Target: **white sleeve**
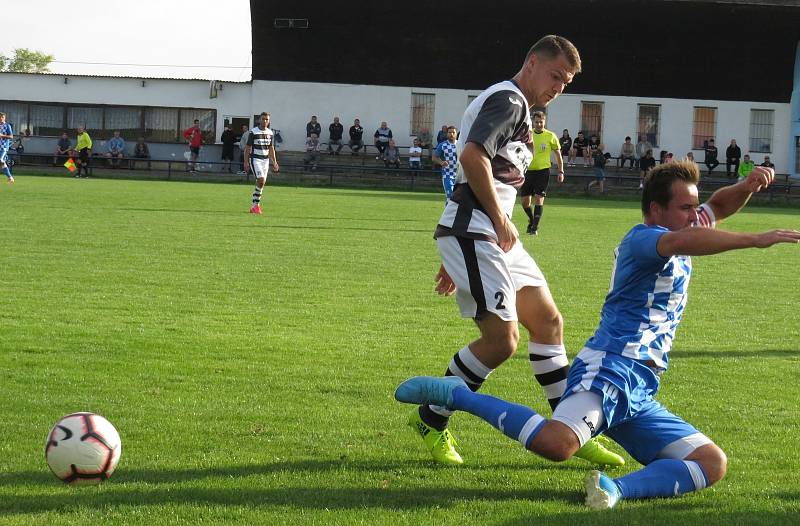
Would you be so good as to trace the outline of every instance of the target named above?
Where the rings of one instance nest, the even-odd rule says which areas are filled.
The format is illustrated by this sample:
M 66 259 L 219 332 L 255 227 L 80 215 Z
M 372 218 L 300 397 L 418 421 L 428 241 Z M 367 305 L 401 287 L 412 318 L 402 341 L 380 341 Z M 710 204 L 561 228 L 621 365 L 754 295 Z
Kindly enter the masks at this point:
M 704 203 L 696 209 L 698 220 L 696 226 L 711 228 L 715 228 L 716 224 L 716 219 L 712 208 L 708 204 Z

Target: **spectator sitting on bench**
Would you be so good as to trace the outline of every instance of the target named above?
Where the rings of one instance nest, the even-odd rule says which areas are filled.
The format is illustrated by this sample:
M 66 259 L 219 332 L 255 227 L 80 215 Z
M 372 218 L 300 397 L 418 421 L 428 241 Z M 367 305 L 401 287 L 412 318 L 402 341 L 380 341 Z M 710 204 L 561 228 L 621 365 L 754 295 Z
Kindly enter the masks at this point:
M 304 159 L 304 171 L 310 167 L 311 171 L 315 171 L 317 168 L 317 164 L 320 154 L 320 144 L 316 133 L 312 132 L 306 141 L 305 145 L 306 153 Z
M 147 160 L 147 169 L 151 170 L 150 154 L 148 145 L 144 141 L 144 137 L 139 137 L 134 149 L 133 157 L 138 160 L 145 159 Z M 132 168 L 135 169 L 136 163 L 135 160 L 132 164 Z
M 393 136 L 392 132 L 385 121 L 382 121 L 380 127 L 374 132 L 374 144 L 379 154 L 375 157 L 377 161 L 383 158 L 384 152 Z
M 630 160 L 630 165 L 629 169 L 633 169 L 635 161 L 635 145 L 631 141 L 631 137 L 626 135 L 625 141 L 622 145 L 620 150 L 619 159 L 619 165 L 622 169 L 625 165 L 626 161 Z
M 395 144 L 394 140 L 389 140 L 388 146 L 386 148 L 383 153 L 383 158 L 385 167 L 393 166 L 395 168 L 400 168 L 400 155 L 399 150 Z
M 116 130 L 113 133 L 113 137 L 107 141 L 107 152 L 105 156 L 109 161 L 109 165 L 114 168 L 118 168 L 120 164 L 120 160 L 124 157 L 125 140 L 120 136 L 120 131 Z
M 764 162 L 760 165 L 764 167 L 775 168 L 775 166 L 771 161 L 769 156 L 765 156 L 764 158 Z
M 71 148 L 71 142 L 66 131 L 61 136 L 57 143 L 57 147 L 54 154 L 53 161 L 53 166 L 57 166 L 61 161 L 59 160 L 69 156 Z

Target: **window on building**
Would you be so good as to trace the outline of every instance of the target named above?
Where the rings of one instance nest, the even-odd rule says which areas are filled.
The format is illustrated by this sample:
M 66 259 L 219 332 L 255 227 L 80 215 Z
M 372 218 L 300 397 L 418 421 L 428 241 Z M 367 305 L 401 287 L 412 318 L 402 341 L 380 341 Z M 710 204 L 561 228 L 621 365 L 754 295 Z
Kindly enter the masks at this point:
M 602 139 L 601 133 L 602 129 L 603 103 L 599 102 L 581 102 L 581 131 L 583 131 L 585 137 L 589 138 L 593 135 L 596 135 Z
M 20 135 L 24 134 L 25 129 L 30 127 L 28 116 L 28 104 L 22 103 L 0 101 L 0 111 L 6 114 L 6 122 L 10 124 L 15 135 Z M 31 129 L 31 133 L 35 133 L 32 128 Z
M 121 136 L 128 140 L 136 140 L 141 134 L 142 123 L 141 122 L 142 112 L 141 108 L 129 107 L 110 107 L 105 109 L 105 128 L 107 132 L 120 131 Z
M 193 126 L 194 120 L 199 120 L 199 125 L 203 135 L 203 141 L 206 143 L 214 143 L 214 133 L 216 125 L 215 119 L 216 113 L 214 110 L 193 109 L 180 109 L 180 127 L 181 133 L 185 130 Z
M 660 105 L 650 105 L 640 104 L 638 107 L 638 117 L 637 132 L 638 136 L 633 142 L 644 139 L 654 147 L 659 147 L 660 142 Z
M 75 129 L 80 126 L 84 128 L 89 133 L 90 137 L 97 138 L 101 138 L 105 137 L 103 126 L 103 107 L 74 106 L 70 106 L 67 112 L 67 127 L 71 129 Z
M 749 152 L 771 153 L 774 122 L 774 110 L 760 110 L 752 109 L 750 117 Z
M 179 140 L 178 127 L 178 110 L 171 108 L 145 108 L 144 115 L 144 136 L 147 141 L 164 142 L 174 142 Z
M 65 110 L 63 106 L 53 105 L 44 105 L 30 104 L 30 121 L 31 131 L 34 135 L 45 136 L 58 136 L 63 132 L 64 118 Z
M 416 93 L 412 93 L 411 108 L 411 135 L 419 137 L 421 136 L 430 138 L 434 123 L 435 98 L 435 94 Z
M 694 107 L 692 134 L 692 149 L 704 149 L 708 141 L 715 138 L 716 132 L 716 118 L 717 108 L 713 107 Z

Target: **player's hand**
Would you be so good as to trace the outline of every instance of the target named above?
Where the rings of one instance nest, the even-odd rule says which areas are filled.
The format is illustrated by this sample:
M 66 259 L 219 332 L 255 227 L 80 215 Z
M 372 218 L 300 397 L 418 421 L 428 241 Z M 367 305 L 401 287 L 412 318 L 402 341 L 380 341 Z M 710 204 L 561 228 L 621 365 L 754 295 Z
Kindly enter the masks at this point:
M 564 180 L 564 176 L 565 177 L 563 172 L 559 172 L 557 176 L 557 182 L 560 184 L 562 184 Z
M 517 228 L 511 220 L 503 213 L 502 221 L 499 225 L 495 225 L 495 230 L 498 240 L 498 244 L 504 252 L 509 252 L 516 242 L 519 236 Z
M 775 174 L 774 169 L 768 167 L 756 166 L 751 172 L 745 180 L 745 183 L 750 191 L 751 193 L 756 193 L 770 185 L 774 179 Z
M 455 293 L 456 287 L 450 276 L 446 271 L 442 265 L 436 275 L 435 279 L 436 281 L 435 290 L 439 295 L 446 296 L 450 296 Z
M 277 172 L 275 173 L 280 172 L 280 167 L 277 161 L 276 161 L 272 164 L 274 164 L 274 171 Z
M 442 167 L 447 167 L 449 166 L 449 162 L 445 160 L 444 160 L 440 163 Z
M 778 243 L 800 243 L 800 231 L 781 229 L 776 229 L 758 234 L 756 242 L 756 248 L 766 248 Z

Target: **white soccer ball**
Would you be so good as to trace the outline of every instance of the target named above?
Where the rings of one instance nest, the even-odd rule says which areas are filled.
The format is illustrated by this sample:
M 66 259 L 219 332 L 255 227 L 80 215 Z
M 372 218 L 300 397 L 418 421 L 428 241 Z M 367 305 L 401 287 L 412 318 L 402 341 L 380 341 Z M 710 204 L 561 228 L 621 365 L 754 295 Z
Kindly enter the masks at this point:
M 110 422 L 99 415 L 87 412 L 81 412 L 65 416 L 54 425 L 48 436 L 45 449 L 47 464 L 56 477 L 68 484 L 96 484 L 110 477 L 118 464 L 121 454 L 121 442 L 118 432 Z

